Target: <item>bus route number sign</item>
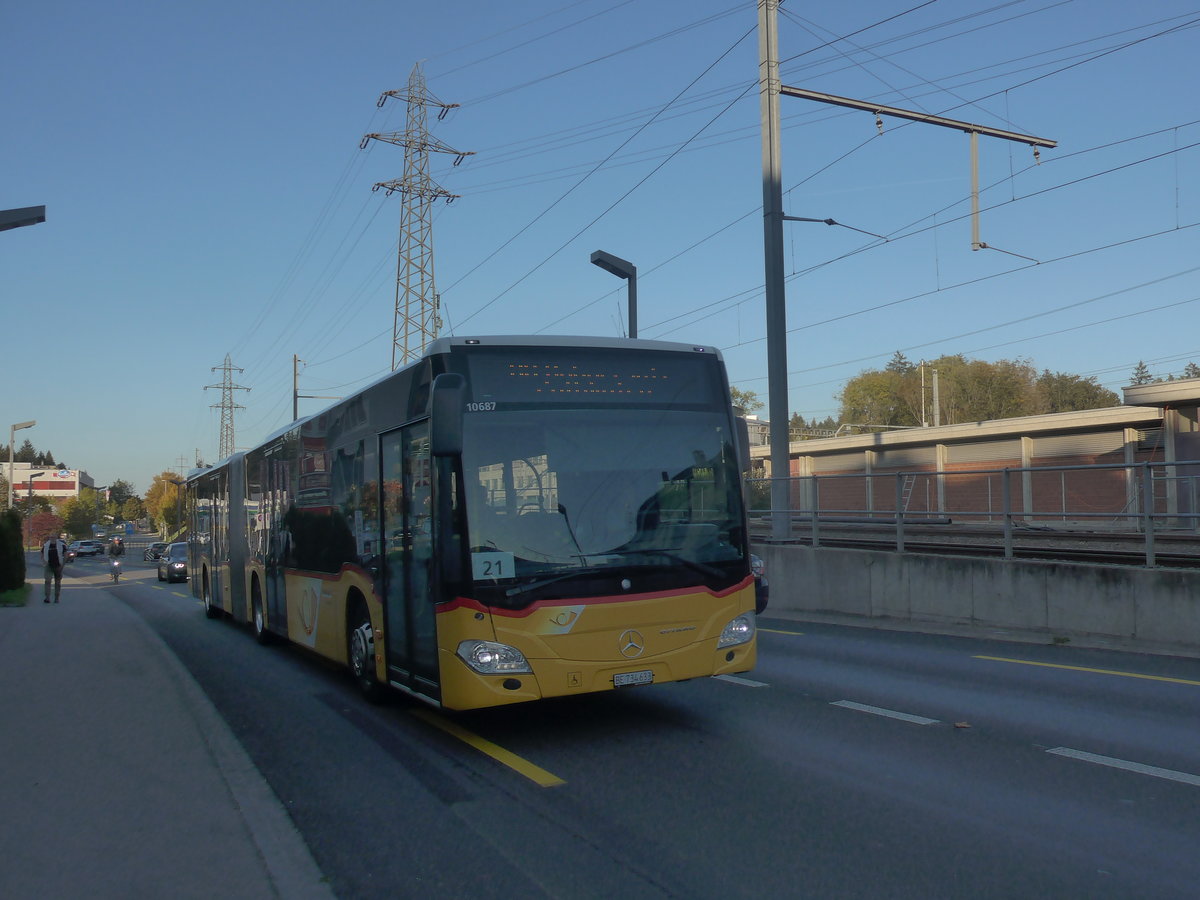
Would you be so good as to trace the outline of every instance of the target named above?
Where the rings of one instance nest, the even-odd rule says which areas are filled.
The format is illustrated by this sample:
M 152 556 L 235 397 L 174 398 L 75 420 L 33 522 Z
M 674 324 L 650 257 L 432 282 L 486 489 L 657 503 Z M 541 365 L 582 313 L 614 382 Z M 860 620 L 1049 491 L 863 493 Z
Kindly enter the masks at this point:
M 515 575 L 514 555 L 510 552 L 486 551 L 477 551 L 471 553 L 472 567 L 472 574 L 475 581 L 484 581 L 510 578 Z

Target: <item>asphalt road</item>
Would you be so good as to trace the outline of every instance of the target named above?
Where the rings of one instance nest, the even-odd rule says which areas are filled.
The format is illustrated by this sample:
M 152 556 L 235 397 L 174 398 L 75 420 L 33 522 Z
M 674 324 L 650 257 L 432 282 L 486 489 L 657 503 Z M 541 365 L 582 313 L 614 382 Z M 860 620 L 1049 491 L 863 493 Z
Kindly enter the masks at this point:
M 711 679 L 449 717 L 400 697 L 379 708 L 362 702 L 343 673 L 291 647 L 258 647 L 248 632 L 225 621 L 207 621 L 185 584 L 159 585 L 139 553 L 127 556 L 125 579 L 110 591 L 154 626 L 204 688 L 289 811 L 339 897 L 962 897 L 1195 897 L 1200 873 L 1200 660 L 871 630 L 762 618 L 758 670 L 741 679 Z

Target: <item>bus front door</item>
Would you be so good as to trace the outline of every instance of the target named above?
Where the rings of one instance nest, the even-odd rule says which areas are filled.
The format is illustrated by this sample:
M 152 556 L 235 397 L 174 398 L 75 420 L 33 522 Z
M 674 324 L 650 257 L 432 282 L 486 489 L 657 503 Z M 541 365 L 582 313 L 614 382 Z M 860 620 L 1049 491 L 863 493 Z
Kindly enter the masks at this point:
M 432 503 L 433 460 L 430 453 L 429 426 L 427 421 L 381 435 L 382 493 L 382 522 L 385 547 L 385 650 L 390 681 L 411 691 L 439 699 L 438 657 L 434 600 L 437 593 L 431 579 L 434 573 Z

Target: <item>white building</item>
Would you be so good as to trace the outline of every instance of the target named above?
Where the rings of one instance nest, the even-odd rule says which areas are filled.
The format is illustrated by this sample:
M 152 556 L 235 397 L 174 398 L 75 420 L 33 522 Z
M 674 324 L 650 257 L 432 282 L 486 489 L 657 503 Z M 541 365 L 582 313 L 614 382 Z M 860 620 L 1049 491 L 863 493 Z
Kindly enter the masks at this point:
M 66 498 L 78 497 L 82 487 L 95 488 L 94 479 L 83 470 L 68 469 L 46 466 L 39 466 L 22 462 L 13 462 L 11 477 L 14 497 L 26 497 L 31 495 L 45 498 L 52 501 L 59 501 Z M 3 468 L 6 479 L 9 474 L 6 463 Z

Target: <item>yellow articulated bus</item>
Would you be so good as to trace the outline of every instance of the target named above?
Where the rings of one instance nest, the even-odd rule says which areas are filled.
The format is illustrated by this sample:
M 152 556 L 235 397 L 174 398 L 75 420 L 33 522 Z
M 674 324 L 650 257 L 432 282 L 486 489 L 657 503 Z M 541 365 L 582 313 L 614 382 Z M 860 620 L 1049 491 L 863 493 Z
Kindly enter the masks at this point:
M 436 339 L 420 359 L 317 414 L 293 423 L 256 447 L 188 475 L 189 581 L 208 615 L 251 624 L 259 640 L 285 639 L 347 666 L 368 697 L 391 686 L 447 709 L 462 710 L 750 670 L 756 661 L 756 595 L 741 487 L 741 463 L 749 458 L 743 430 L 731 406 L 723 360 L 714 348 L 641 340 L 538 337 L 481 337 Z

